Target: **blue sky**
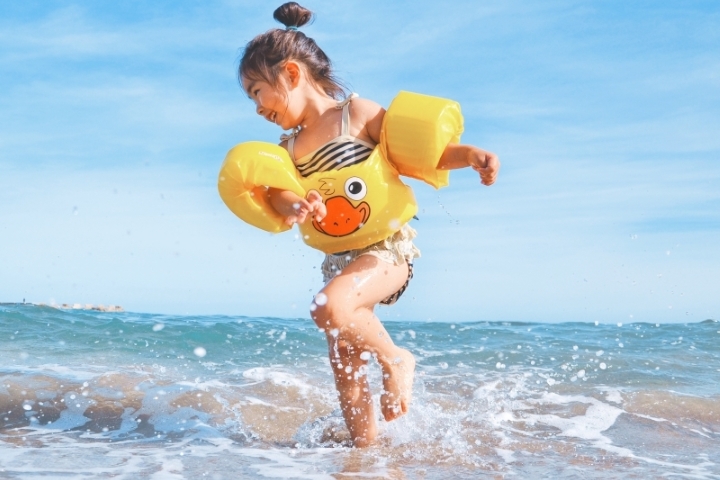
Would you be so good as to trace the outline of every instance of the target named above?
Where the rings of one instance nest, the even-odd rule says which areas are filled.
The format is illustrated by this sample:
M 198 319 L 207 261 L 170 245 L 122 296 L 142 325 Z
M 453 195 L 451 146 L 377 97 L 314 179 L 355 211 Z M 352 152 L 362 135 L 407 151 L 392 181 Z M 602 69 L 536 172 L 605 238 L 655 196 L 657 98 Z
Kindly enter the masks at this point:
M 307 31 L 333 59 L 339 75 L 361 95 L 387 105 L 400 89 L 458 99 L 466 117 L 465 141 L 499 153 L 503 164 L 497 185 L 482 188 L 472 171 L 453 172 L 450 187 L 439 191 L 412 181 L 420 206 L 417 243 L 423 252 L 412 284 L 401 303 L 378 311 L 383 319 L 458 321 L 462 320 L 648 322 L 687 322 L 720 317 L 720 67 L 720 6 L 715 1 L 661 2 L 577 1 L 335 2 L 321 0 L 304 3 L 318 15 Z M 141 312 L 306 317 L 311 295 L 322 286 L 318 267 L 323 255 L 304 246 L 293 232 L 273 237 L 241 223 L 224 206 L 216 193 L 217 172 L 228 148 L 247 140 L 277 141 L 280 131 L 257 116 L 236 82 L 235 71 L 242 46 L 255 35 L 277 25 L 272 19 L 273 4 L 257 1 L 160 2 L 28 1 L 0 4 L 0 301 L 116 304 Z

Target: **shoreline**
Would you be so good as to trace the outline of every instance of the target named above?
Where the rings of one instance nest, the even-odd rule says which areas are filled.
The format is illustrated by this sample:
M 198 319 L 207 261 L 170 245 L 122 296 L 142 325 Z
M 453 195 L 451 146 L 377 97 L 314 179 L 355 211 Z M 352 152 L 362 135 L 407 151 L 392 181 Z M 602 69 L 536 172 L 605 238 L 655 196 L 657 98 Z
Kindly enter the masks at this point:
M 84 304 L 76 303 L 70 304 L 66 303 L 58 304 L 54 303 L 50 304 L 45 303 L 21 302 L 0 302 L 0 306 L 10 306 L 29 305 L 43 307 L 49 307 L 61 310 L 84 310 L 89 311 L 112 312 L 125 312 L 124 308 L 118 305 Z

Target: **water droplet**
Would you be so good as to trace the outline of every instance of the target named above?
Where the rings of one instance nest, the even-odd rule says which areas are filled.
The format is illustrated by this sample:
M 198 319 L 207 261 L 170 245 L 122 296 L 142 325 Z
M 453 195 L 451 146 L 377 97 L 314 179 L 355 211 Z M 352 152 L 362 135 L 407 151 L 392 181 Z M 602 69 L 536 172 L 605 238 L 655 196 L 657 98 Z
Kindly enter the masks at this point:
M 370 359 L 371 357 L 371 353 L 367 351 L 363 351 L 360 355 L 360 357 L 361 359 L 366 361 Z
M 599 350 L 596 352 L 596 356 L 601 356 L 605 353 L 604 352 L 603 350 Z
M 165 325 L 161 323 L 158 323 L 153 326 L 152 330 L 156 332 L 160 331 L 164 329 Z
M 584 369 L 577 372 L 577 376 L 578 378 L 582 378 L 585 377 L 585 373 L 586 373 Z
M 574 351 L 577 351 L 578 350 L 578 346 L 576 345 L 574 345 L 573 348 Z
M 201 358 L 206 356 L 207 352 L 205 348 L 201 347 L 196 347 L 193 351 L 193 353 L 197 356 Z
M 24 404 L 23 407 L 24 410 L 28 411 L 32 410 L 32 406 L 29 404 Z
M 324 293 L 320 292 L 315 297 L 314 301 L 316 305 L 321 306 L 326 305 L 328 300 L 328 298 Z
M 601 370 L 605 370 L 607 367 L 607 365 L 603 362 L 602 364 L 601 362 L 599 366 Z
M 330 334 L 334 337 L 337 338 L 339 334 L 339 330 L 336 328 L 330 330 Z

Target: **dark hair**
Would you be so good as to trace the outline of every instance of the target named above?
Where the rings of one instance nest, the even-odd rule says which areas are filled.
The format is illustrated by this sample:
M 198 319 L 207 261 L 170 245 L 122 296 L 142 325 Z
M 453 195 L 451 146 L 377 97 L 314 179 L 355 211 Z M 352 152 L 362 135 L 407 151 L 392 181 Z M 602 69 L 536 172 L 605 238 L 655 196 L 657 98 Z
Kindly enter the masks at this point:
M 242 78 L 265 81 L 271 85 L 276 85 L 280 70 L 287 61 L 294 60 L 304 65 L 312 81 L 330 96 L 336 99 L 341 99 L 346 95 L 344 85 L 333 73 L 331 61 L 313 39 L 296 29 L 308 23 L 313 19 L 313 13 L 295 2 L 287 2 L 276 9 L 273 13 L 273 18 L 287 27 L 295 27 L 287 29 L 273 29 L 257 36 L 246 45 L 242 55 L 238 71 L 238 78 L 242 83 Z

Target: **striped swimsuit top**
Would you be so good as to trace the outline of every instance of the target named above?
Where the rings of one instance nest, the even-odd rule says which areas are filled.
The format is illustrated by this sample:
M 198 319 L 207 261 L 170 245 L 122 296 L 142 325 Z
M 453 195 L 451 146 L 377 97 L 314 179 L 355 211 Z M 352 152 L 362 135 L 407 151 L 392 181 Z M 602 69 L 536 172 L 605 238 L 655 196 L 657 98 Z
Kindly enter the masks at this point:
M 294 142 L 299 130 L 294 131 L 291 135 L 282 138 L 288 140 L 287 149 L 301 176 L 307 177 L 315 173 L 336 170 L 358 164 L 368 159 L 374 149 L 375 145 L 352 136 L 349 133 L 350 122 L 349 103 L 358 95 L 354 93 L 343 101 L 337 103 L 336 109 L 342 109 L 342 117 L 341 134 L 320 147 L 296 160 L 294 154 Z

